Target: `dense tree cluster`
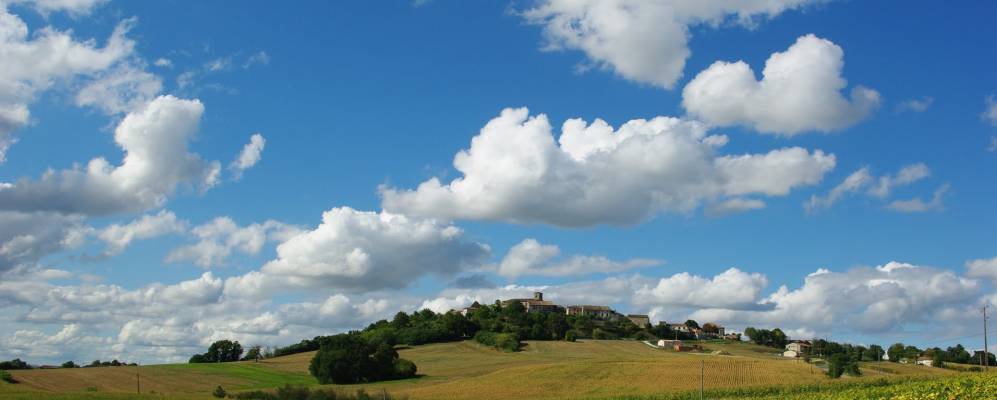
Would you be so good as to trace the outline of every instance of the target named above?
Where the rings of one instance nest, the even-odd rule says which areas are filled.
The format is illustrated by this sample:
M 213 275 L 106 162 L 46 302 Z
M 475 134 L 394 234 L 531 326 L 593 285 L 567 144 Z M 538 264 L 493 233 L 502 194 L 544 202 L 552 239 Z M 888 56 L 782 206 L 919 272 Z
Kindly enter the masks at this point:
M 754 343 L 760 345 L 783 349 L 788 342 L 788 337 L 781 329 L 777 328 L 772 330 L 762 329 L 757 329 L 753 327 L 747 327 L 743 333 Z
M 319 350 L 310 362 L 309 371 L 322 384 L 334 383 L 339 384 L 356 383 L 408 378 L 415 376 L 417 369 L 414 363 L 399 357 L 392 344 L 375 339 L 370 339 L 363 336 L 358 332 L 334 335 L 322 339 Z
M 228 362 L 239 361 L 243 351 L 241 344 L 237 341 L 224 340 L 220 340 L 215 342 L 211 345 L 206 353 L 193 355 L 190 359 L 188 363 L 207 363 Z
M 19 370 L 32 369 L 32 366 L 18 358 L 12 359 L 14 360 L 0 362 L 0 370 Z
M 85 367 L 107 367 L 130 366 L 137 366 L 137 363 L 129 363 L 121 362 L 116 359 L 109 361 L 102 361 L 98 359 L 93 361 Z
M 857 376 L 861 375 L 858 365 L 857 360 L 853 357 L 845 353 L 834 353 L 828 360 L 828 369 L 827 373 L 830 378 L 838 378 L 843 374 L 847 374 L 851 376 Z

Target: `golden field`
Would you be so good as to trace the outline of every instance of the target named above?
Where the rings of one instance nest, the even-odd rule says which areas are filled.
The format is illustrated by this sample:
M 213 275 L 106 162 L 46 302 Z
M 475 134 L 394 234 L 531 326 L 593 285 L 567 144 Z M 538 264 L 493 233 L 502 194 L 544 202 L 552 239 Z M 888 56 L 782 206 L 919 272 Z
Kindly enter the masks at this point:
M 641 397 L 696 390 L 702 385 L 708 390 L 752 387 L 834 385 L 819 369 L 803 362 L 780 358 L 775 350 L 744 343 L 706 343 L 707 351 L 722 350 L 730 355 L 683 353 L 655 349 L 636 341 L 606 341 L 586 340 L 577 342 L 528 342 L 521 353 L 503 353 L 470 341 L 427 345 L 398 350 L 401 356 L 418 364 L 420 378 L 371 384 L 339 386 L 352 391 L 361 388 L 377 393 L 384 389 L 393 395 L 413 399 L 593 399 L 630 396 Z M 283 384 L 316 385 L 306 369 L 313 353 L 304 353 L 261 361 L 218 364 L 182 364 L 123 367 L 10 371 L 21 384 L 0 384 L 0 398 L 193 398 L 210 398 L 210 391 L 220 384 L 230 393 L 253 389 L 269 389 Z M 888 378 L 959 376 L 959 372 L 920 366 L 885 363 L 863 363 L 863 377 L 842 379 L 841 383 Z M 138 378 L 143 395 L 136 395 Z

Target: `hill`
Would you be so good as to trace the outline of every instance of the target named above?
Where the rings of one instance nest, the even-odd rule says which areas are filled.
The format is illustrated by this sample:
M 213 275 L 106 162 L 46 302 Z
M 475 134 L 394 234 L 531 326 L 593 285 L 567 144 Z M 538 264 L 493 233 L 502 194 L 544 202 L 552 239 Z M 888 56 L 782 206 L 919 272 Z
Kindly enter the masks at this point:
M 792 385 L 832 384 L 819 368 L 796 360 L 783 359 L 772 349 L 745 343 L 706 343 L 707 350 L 726 352 L 730 355 L 680 353 L 652 348 L 641 342 L 616 340 L 588 340 L 579 342 L 547 341 L 529 341 L 521 352 L 503 353 L 470 341 L 426 345 L 400 349 L 400 355 L 417 363 L 421 378 L 344 387 L 353 390 L 361 387 L 373 393 L 384 389 L 393 395 L 407 396 L 412 399 L 513 399 L 598 398 L 654 395 L 699 389 L 702 383 L 707 390 L 713 389 Z M 316 385 L 306 370 L 313 353 L 309 352 L 255 362 L 212 364 L 180 364 L 131 367 L 10 371 L 21 384 L 0 386 L 0 397 L 21 398 L 162 398 L 211 398 L 209 392 L 219 384 L 230 392 L 261 388 L 266 389 L 285 384 Z M 887 377 L 940 376 L 958 375 L 958 372 L 919 366 L 885 363 L 864 363 L 863 377 L 844 379 L 851 382 Z M 152 396 L 136 396 L 136 374 L 143 393 L 156 393 Z

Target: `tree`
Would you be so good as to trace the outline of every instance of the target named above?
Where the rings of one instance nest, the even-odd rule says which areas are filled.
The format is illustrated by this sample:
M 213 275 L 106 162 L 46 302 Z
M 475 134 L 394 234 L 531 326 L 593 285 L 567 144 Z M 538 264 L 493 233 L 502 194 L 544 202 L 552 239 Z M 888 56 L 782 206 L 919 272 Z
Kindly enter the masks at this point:
M 940 351 L 935 351 L 933 355 L 932 363 L 932 367 L 941 368 L 945 367 L 944 366 L 944 354 Z
M 971 356 L 960 343 L 955 346 L 953 347 L 948 347 L 946 350 L 946 361 L 958 363 L 966 364 L 970 362 Z
M 213 397 L 220 398 L 225 398 L 227 394 L 225 390 L 219 385 L 216 388 L 212 393 Z
M 685 322 L 685 324 L 688 328 L 693 329 L 699 329 L 700 327 L 697 321 L 693 320 L 690 319 Z
M 30 365 L 23 361 L 18 358 L 8 361 L 0 362 L 0 370 L 18 370 L 33 369 Z
M 839 378 L 843 374 L 847 374 L 853 376 L 858 376 L 861 374 L 857 362 L 844 353 L 835 353 L 829 358 L 827 375 L 833 379 Z
M 260 345 L 255 345 L 250 347 L 246 354 L 242 359 L 244 361 L 257 361 L 262 358 L 263 358 L 262 353 L 262 349 Z
M 900 359 L 904 357 L 904 345 L 901 343 L 895 343 L 889 347 L 888 352 L 888 360 L 891 362 L 899 362 Z
M 192 356 L 189 360 L 189 363 L 205 363 L 226 362 L 239 361 L 240 357 L 243 353 L 243 349 L 241 345 L 238 341 L 220 340 L 215 342 L 211 345 L 206 353 Z
M 862 360 L 873 361 L 880 361 L 883 354 L 883 349 L 878 345 L 872 345 L 862 353 Z
M 398 354 L 391 345 L 381 342 L 371 342 L 364 338 L 356 332 L 327 337 L 310 363 L 309 368 L 310 373 L 322 384 L 336 383 L 340 384 L 370 382 L 381 380 L 407 378 L 415 375 L 416 367 L 414 363 L 398 358 Z
M 76 368 L 80 367 L 73 362 L 73 361 L 66 361 L 68 362 L 64 362 L 61 366 L 63 368 Z
M 408 315 L 402 311 L 398 311 L 391 322 L 392 327 L 398 329 L 407 327 L 409 325 L 410 319 Z
M 787 341 L 787 336 L 780 328 L 775 328 L 771 334 L 771 342 L 769 345 L 776 348 L 785 348 Z

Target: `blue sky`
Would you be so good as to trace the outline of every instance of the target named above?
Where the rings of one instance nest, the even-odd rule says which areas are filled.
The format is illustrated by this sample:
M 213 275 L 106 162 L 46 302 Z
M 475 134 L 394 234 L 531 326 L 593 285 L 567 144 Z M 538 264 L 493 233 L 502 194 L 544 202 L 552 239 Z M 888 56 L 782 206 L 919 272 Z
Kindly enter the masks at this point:
M 994 5 L 791 0 L 725 6 L 706 1 L 695 7 L 674 2 L 384 2 L 317 3 L 279 9 L 262 2 L 93 2 L 69 6 L 29 1 L 6 4 L 0 75 L 0 112 L 0 143 L 8 143 L 0 169 L 0 302 L 5 310 L 0 358 L 20 357 L 39 362 L 119 357 L 142 362 L 180 361 L 218 337 L 275 346 L 359 326 L 402 310 L 451 308 L 542 289 L 565 302 L 610 303 L 623 312 L 648 313 L 656 320 L 712 319 L 738 331 L 747 325 L 784 328 L 797 336 L 826 336 L 855 343 L 980 344 L 978 307 L 997 303 L 997 268 L 994 172 L 997 168 L 997 82 L 992 42 Z M 611 125 L 610 145 L 580 131 L 562 136 L 562 123 L 574 118 Z M 86 164 L 98 156 L 120 172 L 86 174 Z M 454 281 L 470 276 L 488 287 L 458 287 Z M 454 165 L 460 151 L 470 150 L 469 168 Z M 525 121 L 546 114 L 547 129 Z M 661 116 L 674 125 L 635 122 Z M 762 75 L 767 61 L 783 72 Z M 257 147 L 246 145 L 256 132 L 263 139 Z M 417 189 L 436 178 L 439 190 Z M 752 164 L 725 165 L 740 156 Z M 56 36 L 67 46 L 45 46 Z

